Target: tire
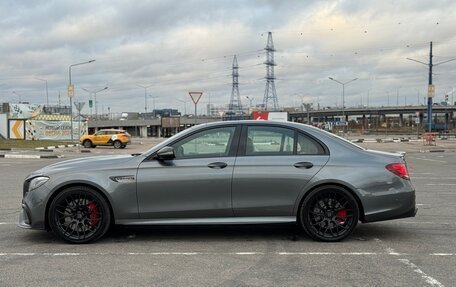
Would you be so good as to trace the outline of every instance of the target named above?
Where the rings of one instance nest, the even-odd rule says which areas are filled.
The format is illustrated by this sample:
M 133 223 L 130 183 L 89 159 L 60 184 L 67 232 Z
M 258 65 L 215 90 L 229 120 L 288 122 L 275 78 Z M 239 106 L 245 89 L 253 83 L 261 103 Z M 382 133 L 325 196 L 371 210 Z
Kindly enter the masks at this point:
M 48 211 L 48 215 L 49 225 L 54 234 L 63 240 L 70 243 L 79 244 L 93 242 L 101 238 L 109 229 L 111 220 L 111 216 L 109 206 L 103 196 L 91 188 L 83 186 L 74 186 L 66 189 L 59 193 L 53 200 Z
M 299 214 L 299 222 L 306 233 L 313 239 L 319 241 L 330 242 L 341 241 L 351 234 L 357 225 L 359 218 L 359 208 L 356 200 L 350 192 L 338 186 L 324 186 L 314 190 L 306 197 L 302 203 Z
M 118 149 L 122 147 L 122 143 L 118 140 L 114 141 L 113 145 L 115 149 Z
M 126 148 L 126 145 L 123 145 L 119 148 L 123 149 Z
M 93 147 L 93 145 L 91 141 L 87 139 L 88 140 L 84 140 L 83 145 L 85 148 L 89 148 Z

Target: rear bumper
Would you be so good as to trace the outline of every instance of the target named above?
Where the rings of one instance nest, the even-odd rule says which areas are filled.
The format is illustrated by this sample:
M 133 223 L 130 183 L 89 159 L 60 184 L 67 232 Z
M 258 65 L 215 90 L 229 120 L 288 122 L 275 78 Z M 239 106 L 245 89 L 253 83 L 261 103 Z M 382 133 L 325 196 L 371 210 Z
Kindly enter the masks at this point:
M 405 218 L 411 217 L 415 217 L 416 214 L 418 210 L 416 207 L 413 207 L 413 208 L 403 213 L 397 215 L 391 216 L 386 215 L 382 214 L 377 214 L 373 215 L 365 216 L 365 219 L 363 223 L 391 220 Z
M 381 221 L 397 219 L 412 217 L 416 217 L 415 216 L 418 210 L 416 207 L 415 198 L 415 191 L 407 193 L 400 194 L 395 194 L 395 203 L 389 208 L 385 210 L 377 211 L 369 214 L 365 214 L 364 218 L 363 223 Z

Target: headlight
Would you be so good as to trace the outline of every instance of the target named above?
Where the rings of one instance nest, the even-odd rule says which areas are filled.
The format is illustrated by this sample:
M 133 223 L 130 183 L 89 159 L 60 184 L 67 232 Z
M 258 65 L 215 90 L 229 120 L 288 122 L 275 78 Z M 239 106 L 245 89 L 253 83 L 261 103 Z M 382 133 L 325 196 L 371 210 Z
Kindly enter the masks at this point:
M 30 180 L 29 191 L 31 191 L 39 187 L 45 183 L 49 180 L 49 177 L 44 176 L 34 177 L 31 181 Z

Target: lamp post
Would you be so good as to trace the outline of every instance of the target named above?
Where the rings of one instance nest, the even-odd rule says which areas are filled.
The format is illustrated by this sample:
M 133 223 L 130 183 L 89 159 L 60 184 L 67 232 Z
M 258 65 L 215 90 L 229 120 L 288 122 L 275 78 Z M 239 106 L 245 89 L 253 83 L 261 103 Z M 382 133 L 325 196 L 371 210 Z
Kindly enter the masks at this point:
M 252 107 L 252 103 L 254 99 L 253 97 L 246 96 L 246 97 L 249 101 L 249 107 Z
M 96 97 L 97 93 L 108 89 L 108 87 L 105 87 L 101 89 L 96 91 L 92 91 L 84 88 L 81 88 L 85 91 L 88 92 L 90 96 L 90 101 L 91 99 L 91 94 L 94 94 L 95 108 L 95 119 L 99 120 L 98 119 L 98 115 L 97 104 L 97 99 Z M 91 118 L 92 116 L 92 107 L 90 107 L 90 108 Z
M 73 134 L 73 114 L 72 109 L 73 103 L 72 99 L 74 95 L 74 88 L 72 84 L 71 71 L 72 73 L 72 67 L 80 65 L 87 64 L 94 62 L 96 60 L 89 60 L 89 61 L 73 64 L 69 66 L 69 78 L 68 95 L 70 98 L 70 111 L 71 117 L 70 115 L 71 134 L 71 139 L 72 143 L 74 141 Z
M 187 101 L 177 99 L 177 101 L 178 101 L 184 104 L 184 115 L 187 115 L 186 105 Z
M 49 102 L 48 89 L 48 81 L 44 79 L 36 78 L 35 79 L 40 81 L 45 82 L 46 92 L 46 106 L 49 106 Z
M 153 100 L 153 115 L 154 119 L 156 115 L 155 109 L 156 111 L 155 106 L 155 100 L 157 97 L 158 96 L 149 95 L 149 98 L 150 96 Z
M 145 104 L 145 113 L 147 113 L 147 89 L 153 85 L 151 84 L 152 85 L 148 85 L 146 86 L 137 84 L 137 86 L 142 87 L 140 88 L 144 88 L 144 92 Z
M 346 82 L 341 82 L 337 80 L 332 77 L 328 77 L 329 79 L 342 85 L 342 114 L 344 122 L 345 122 L 345 89 L 345 85 L 346 85 L 358 79 L 359 78 L 355 78 Z M 344 129 L 345 131 L 345 128 Z
M 21 103 L 21 94 L 17 93 L 16 91 L 12 91 L 12 93 L 18 96 L 19 96 L 19 103 Z

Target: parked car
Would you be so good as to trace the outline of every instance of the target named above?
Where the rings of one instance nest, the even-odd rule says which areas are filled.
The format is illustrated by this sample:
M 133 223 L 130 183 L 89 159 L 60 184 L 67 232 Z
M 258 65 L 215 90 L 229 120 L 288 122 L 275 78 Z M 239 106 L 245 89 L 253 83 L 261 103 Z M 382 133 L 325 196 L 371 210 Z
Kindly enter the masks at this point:
M 25 228 L 50 230 L 63 240 L 74 243 L 86 243 L 101 238 L 113 224 L 124 225 L 238 224 L 285 223 L 297 223 L 312 239 L 329 242 L 342 240 L 351 234 L 360 220 L 362 223 L 416 216 L 415 192 L 410 180 L 404 155 L 367 150 L 328 132 L 306 125 L 288 122 L 254 121 L 232 121 L 198 125 L 179 133 L 140 155 L 125 155 L 84 158 L 56 163 L 34 172 L 25 179 L 19 226 Z
M 112 146 L 117 149 L 118 148 L 124 148 L 131 143 L 131 137 L 129 133 L 124 130 L 114 129 L 103 129 L 98 131 L 92 135 L 85 135 L 80 138 L 80 144 L 87 148 L 93 148 L 98 145 L 105 146 Z

